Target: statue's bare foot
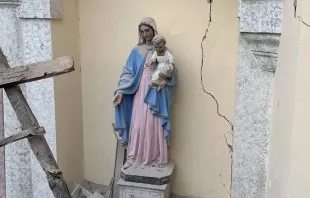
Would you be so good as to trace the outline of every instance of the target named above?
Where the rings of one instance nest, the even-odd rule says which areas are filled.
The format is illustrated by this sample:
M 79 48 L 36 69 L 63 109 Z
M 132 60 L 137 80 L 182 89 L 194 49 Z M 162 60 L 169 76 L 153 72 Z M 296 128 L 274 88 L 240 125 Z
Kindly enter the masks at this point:
M 140 169 L 144 169 L 148 167 L 145 165 L 139 165 L 138 168 Z
M 160 172 L 164 171 L 163 170 L 163 168 L 164 166 L 159 164 L 158 166 L 157 164 L 156 170 Z
M 124 171 L 125 170 L 129 168 L 131 166 L 133 166 L 128 162 L 126 162 L 123 166 Z
M 161 168 L 156 168 L 156 171 L 161 172 L 164 170 Z
M 157 85 L 155 84 L 157 83 L 151 82 L 150 81 L 149 86 L 155 89 L 158 89 Z

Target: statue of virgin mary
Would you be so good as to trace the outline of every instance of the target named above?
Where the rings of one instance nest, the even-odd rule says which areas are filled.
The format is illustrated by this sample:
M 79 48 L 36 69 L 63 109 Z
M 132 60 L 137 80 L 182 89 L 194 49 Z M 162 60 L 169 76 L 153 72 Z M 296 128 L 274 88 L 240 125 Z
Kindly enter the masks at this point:
M 148 17 L 143 19 L 138 26 L 139 38 L 139 42 L 131 51 L 119 80 L 117 89 L 116 89 L 113 102 L 115 106 L 115 129 L 119 134 L 122 139 L 122 143 L 127 149 L 127 160 L 124 167 L 146 165 L 164 165 L 168 163 L 168 151 L 169 139 L 171 132 L 170 109 L 172 101 L 172 94 L 177 82 L 177 70 L 171 71 L 172 75 L 166 86 L 158 91 L 150 87 L 149 83 L 152 75 L 155 70 L 149 63 L 152 55 L 155 49 L 152 43 L 153 37 L 158 34 L 156 24 L 154 19 Z

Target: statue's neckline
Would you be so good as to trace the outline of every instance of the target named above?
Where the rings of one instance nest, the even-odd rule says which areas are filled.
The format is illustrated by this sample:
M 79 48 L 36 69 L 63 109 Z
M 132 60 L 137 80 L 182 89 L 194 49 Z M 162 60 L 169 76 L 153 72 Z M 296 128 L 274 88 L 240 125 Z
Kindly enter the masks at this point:
M 153 45 L 149 45 L 143 44 L 142 46 L 148 50 L 150 50 L 154 49 L 154 46 Z

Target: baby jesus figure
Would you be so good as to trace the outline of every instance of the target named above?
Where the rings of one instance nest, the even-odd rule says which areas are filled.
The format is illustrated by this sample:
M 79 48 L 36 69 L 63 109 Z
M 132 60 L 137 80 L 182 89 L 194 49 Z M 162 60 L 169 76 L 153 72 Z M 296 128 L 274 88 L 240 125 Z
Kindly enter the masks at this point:
M 174 69 L 174 62 L 173 57 L 171 53 L 166 47 L 166 40 L 163 36 L 157 35 L 152 40 L 156 50 L 152 55 L 150 64 L 152 65 L 156 63 L 157 62 L 158 63 L 156 71 L 153 73 L 152 78 L 150 82 L 150 86 L 158 90 L 158 91 L 166 85 L 167 84 L 166 80 L 170 78 Z

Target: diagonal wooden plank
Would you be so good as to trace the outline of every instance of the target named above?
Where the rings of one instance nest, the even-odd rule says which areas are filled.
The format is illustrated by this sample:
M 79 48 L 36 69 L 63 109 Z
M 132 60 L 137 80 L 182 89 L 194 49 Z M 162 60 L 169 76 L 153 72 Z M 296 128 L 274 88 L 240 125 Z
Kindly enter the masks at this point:
M 6 145 L 17 141 L 22 139 L 32 137 L 30 136 L 40 135 L 44 135 L 46 133 L 43 127 L 34 127 L 30 128 L 18 133 L 18 134 L 13 135 L 2 140 L 0 140 L 0 147 L 2 147 Z
M 46 174 L 50 189 L 52 190 L 55 197 L 58 198 L 69 198 L 70 194 L 66 183 L 63 178 L 62 172 L 60 171 L 55 159 L 50 149 L 44 136 L 33 136 L 28 138 L 28 141 L 31 148 L 38 161 Z M 10 102 L 13 108 L 22 127 L 23 128 L 40 127 L 38 122 L 36 118 L 23 95 L 21 90 L 19 86 L 13 86 L 4 89 Z M 0 47 L 0 68 L 10 68 L 6 57 L 3 53 L 2 49 Z
M 13 68 L 1 68 L 0 71 L 0 88 L 4 88 L 6 86 L 11 86 L 38 80 L 56 76 L 73 71 L 74 71 L 74 62 L 72 57 L 70 56 L 64 56 L 66 57 L 61 57 L 53 60 L 36 63 L 24 66 L 17 67 Z
M 120 196 L 120 192 L 119 185 L 116 183 L 119 181 L 121 173 L 121 169 L 124 164 L 125 149 L 124 148 L 122 145 L 122 141 L 116 133 L 117 133 L 115 130 L 114 131 L 117 140 L 116 151 L 115 161 L 114 170 L 114 177 L 112 194 L 112 198 L 119 198 Z M 113 129 L 115 129 L 114 123 L 113 122 L 112 127 Z

